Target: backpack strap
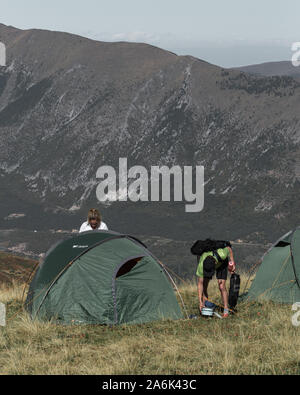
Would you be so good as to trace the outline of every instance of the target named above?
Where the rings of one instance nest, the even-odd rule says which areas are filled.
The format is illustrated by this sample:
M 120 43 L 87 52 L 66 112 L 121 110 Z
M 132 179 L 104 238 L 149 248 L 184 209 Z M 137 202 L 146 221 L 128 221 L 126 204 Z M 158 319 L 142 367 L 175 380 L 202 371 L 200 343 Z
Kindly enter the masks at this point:
M 213 251 L 213 255 L 215 259 L 219 262 L 223 261 L 223 260 L 218 253 L 217 250 L 213 250 L 212 253 Z

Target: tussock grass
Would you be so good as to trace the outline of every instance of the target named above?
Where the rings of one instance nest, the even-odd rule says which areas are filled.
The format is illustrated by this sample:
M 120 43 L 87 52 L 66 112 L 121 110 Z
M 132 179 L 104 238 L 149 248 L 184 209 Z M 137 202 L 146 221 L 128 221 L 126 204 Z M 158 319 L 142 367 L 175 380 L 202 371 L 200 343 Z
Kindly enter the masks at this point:
M 0 292 L 0 301 L 7 305 L 8 317 L 7 327 L 0 328 L 0 374 L 7 374 L 227 374 L 300 374 L 300 327 L 294 327 L 291 322 L 291 306 L 268 303 L 243 303 L 239 306 L 238 313 L 224 320 L 216 318 L 204 318 L 156 322 L 140 325 L 124 325 L 112 327 L 92 325 L 86 326 L 60 326 L 49 323 L 32 322 L 22 308 L 21 298 L 23 287 L 17 284 L 7 287 L 1 287 Z M 196 282 L 181 285 L 180 290 L 189 313 L 199 315 L 198 308 Z M 221 302 L 216 281 L 210 284 L 210 296 L 213 301 Z M 245 281 L 242 277 L 242 288 Z
M 2 284 L 0 288 L 0 302 L 4 303 L 11 302 L 21 302 L 24 289 L 24 285 L 20 284 L 19 282 L 15 281 L 16 282 L 12 282 L 12 284 Z

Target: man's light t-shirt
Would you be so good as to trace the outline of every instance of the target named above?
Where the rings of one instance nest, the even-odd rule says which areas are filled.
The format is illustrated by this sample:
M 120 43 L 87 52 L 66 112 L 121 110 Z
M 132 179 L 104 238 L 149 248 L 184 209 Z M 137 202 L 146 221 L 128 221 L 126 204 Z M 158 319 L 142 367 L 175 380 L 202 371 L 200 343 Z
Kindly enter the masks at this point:
M 80 228 L 79 233 L 93 230 L 93 229 L 87 221 L 83 223 Z M 100 226 L 94 230 L 108 230 L 108 228 L 106 224 L 102 221 L 101 220 Z

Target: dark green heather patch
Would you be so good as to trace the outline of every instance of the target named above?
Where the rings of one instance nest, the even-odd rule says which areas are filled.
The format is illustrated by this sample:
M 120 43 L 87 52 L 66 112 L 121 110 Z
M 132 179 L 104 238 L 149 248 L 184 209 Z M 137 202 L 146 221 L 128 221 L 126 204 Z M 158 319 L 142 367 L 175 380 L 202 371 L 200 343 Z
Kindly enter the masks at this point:
M 51 86 L 52 82 L 50 78 L 45 78 L 25 91 L 21 97 L 7 105 L 0 113 L 0 126 L 8 126 L 13 124 L 17 122 L 22 117 L 24 113 L 34 108 L 35 106 L 41 99 L 45 93 L 49 88 Z M 1 88 L 1 81 L 0 83 L 0 90 Z

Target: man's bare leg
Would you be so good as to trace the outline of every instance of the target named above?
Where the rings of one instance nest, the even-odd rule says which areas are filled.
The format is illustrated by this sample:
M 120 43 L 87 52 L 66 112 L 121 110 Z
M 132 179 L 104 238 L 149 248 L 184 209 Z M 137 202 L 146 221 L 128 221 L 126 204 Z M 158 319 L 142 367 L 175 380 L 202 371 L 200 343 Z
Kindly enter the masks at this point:
M 200 278 L 199 276 L 198 281 L 198 289 L 199 305 L 200 311 L 205 304 L 205 302 L 208 298 L 208 293 L 207 288 L 208 290 L 209 279 L 207 278 Z
M 224 309 L 228 310 L 228 292 L 226 286 L 226 280 L 218 279 L 219 290 L 220 290 L 221 295 L 224 307 Z
M 204 278 L 203 285 L 203 300 L 205 305 L 205 301 L 208 300 L 208 287 L 210 280 L 209 278 Z

